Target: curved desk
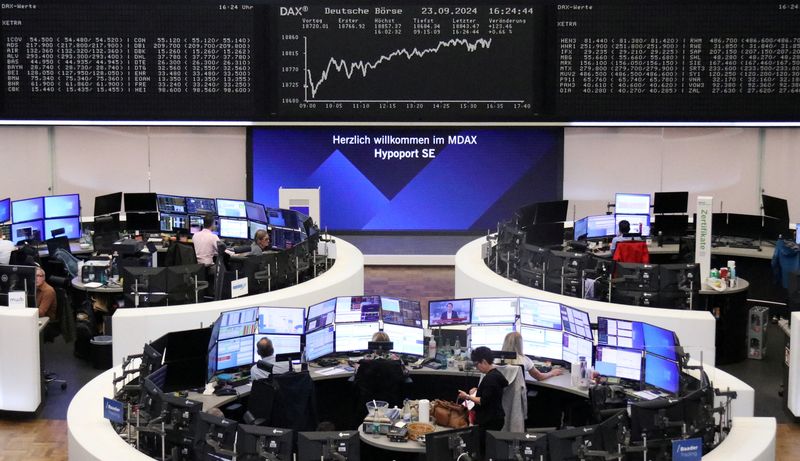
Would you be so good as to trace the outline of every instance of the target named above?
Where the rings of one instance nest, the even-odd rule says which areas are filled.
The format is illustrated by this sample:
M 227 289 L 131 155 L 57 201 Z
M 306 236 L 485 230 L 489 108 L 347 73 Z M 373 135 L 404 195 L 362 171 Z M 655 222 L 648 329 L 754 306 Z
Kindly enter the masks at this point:
M 120 364 L 125 356 L 140 353 L 143 345 L 169 332 L 196 328 L 212 324 L 221 312 L 241 308 L 267 305 L 281 307 L 306 307 L 337 296 L 347 296 L 363 294 L 364 286 L 364 257 L 357 248 L 338 237 L 336 243 L 336 260 L 328 271 L 307 282 L 270 292 L 237 298 L 204 303 L 152 308 L 129 308 L 117 310 L 112 318 L 113 342 L 113 364 Z
M 123 287 L 118 284 L 111 285 L 91 286 L 86 286 L 82 281 L 80 276 L 77 276 L 71 279 L 71 285 L 76 289 L 89 293 L 112 294 L 119 294 L 123 292 Z
M 0 411 L 35 412 L 42 402 L 42 374 L 40 356 L 40 330 L 46 322 L 40 325 L 38 317 L 38 310 L 30 308 L 16 309 L 5 307 L 0 307 Z

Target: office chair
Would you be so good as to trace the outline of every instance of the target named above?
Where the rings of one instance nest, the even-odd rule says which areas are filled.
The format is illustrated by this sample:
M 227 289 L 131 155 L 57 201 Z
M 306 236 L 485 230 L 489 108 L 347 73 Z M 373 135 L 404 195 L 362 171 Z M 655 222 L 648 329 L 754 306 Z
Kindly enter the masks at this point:
M 316 409 L 315 387 L 309 373 L 305 371 L 298 373 L 292 371 L 285 373 L 272 375 L 266 379 L 254 381 L 252 386 L 248 410 L 244 418 L 245 423 L 285 428 L 300 431 L 308 431 L 315 430 L 318 423 Z
M 380 359 L 361 360 L 354 378 L 355 387 L 357 393 L 356 408 L 353 414 L 358 418 L 359 423 L 367 414 L 366 403 L 373 400 L 379 400 L 388 402 L 390 408 L 396 405 L 402 408 L 403 400 L 407 393 L 405 388 L 409 380 L 405 374 L 402 362 L 398 360 Z
M 50 320 L 44 330 L 43 335 L 44 342 L 52 343 L 60 335 L 63 337 L 66 343 L 73 342 L 75 335 L 75 322 L 70 299 L 67 288 L 70 282 L 68 278 L 52 276 L 48 278 L 48 282 L 54 289 L 56 293 L 57 316 L 57 320 Z M 46 392 L 49 384 L 54 383 L 59 384 L 62 390 L 65 390 L 67 386 L 67 381 L 59 378 L 57 374 L 43 370 L 45 390 Z
M 626 263 L 632 263 L 649 264 L 649 252 L 645 241 L 621 241 L 616 243 L 616 249 L 613 256 L 614 261 Z
M 197 264 L 196 254 L 194 249 L 194 245 L 190 242 L 171 241 L 166 252 L 164 266 L 175 266 L 191 264 Z
M 272 417 L 273 406 L 276 393 L 276 389 L 274 388 L 272 379 L 267 378 L 253 381 L 251 386 L 251 390 L 248 401 L 248 406 L 243 418 L 244 422 L 248 424 L 259 425 L 266 425 L 270 424 Z

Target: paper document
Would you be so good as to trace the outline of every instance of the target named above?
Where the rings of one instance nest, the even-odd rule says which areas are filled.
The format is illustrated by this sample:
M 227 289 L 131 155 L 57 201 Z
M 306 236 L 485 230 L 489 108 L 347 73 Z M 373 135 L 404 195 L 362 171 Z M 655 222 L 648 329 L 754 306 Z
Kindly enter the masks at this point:
M 336 367 L 332 367 L 325 369 L 318 370 L 315 372 L 321 375 L 328 376 L 344 373 L 348 373 L 348 371 L 342 368 Z

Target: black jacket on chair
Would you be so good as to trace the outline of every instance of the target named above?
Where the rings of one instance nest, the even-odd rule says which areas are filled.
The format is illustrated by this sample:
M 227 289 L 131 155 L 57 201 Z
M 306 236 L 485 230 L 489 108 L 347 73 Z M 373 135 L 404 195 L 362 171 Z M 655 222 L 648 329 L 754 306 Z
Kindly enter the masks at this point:
M 404 388 L 407 378 L 405 374 L 402 362 L 398 360 L 379 359 L 361 360 L 355 377 L 355 382 L 358 392 L 358 411 L 365 417 L 367 413 L 366 402 L 374 400 L 380 400 L 388 402 L 390 408 L 396 405 L 402 407 L 404 396 Z
M 278 427 L 300 431 L 316 431 L 317 424 L 316 401 L 314 384 L 308 372 L 295 373 L 290 372 L 281 374 L 273 375 L 266 379 L 254 381 L 252 385 L 248 409 L 254 418 L 263 420 L 263 425 Z

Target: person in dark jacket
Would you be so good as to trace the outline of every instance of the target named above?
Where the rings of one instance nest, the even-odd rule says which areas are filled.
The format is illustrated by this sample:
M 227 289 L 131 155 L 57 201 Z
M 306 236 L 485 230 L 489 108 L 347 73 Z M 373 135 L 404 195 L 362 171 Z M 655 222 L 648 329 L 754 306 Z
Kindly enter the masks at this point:
M 503 390 L 509 383 L 494 365 L 492 351 L 486 347 L 477 347 L 472 353 L 471 358 L 478 370 L 484 375 L 478 387 L 471 389 L 469 393 L 460 390 L 458 395 L 460 399 L 471 401 L 475 403 L 476 421 L 484 434 L 486 430 L 502 430 L 504 423 L 505 415 L 502 405 Z

